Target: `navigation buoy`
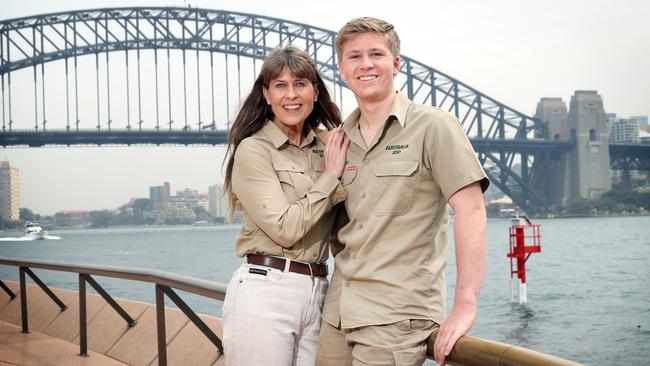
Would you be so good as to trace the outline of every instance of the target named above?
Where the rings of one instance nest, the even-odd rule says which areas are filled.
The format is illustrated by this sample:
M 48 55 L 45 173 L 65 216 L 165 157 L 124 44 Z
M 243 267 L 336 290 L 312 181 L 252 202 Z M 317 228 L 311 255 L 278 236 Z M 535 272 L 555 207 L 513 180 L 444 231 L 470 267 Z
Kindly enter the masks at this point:
M 532 224 L 526 215 L 519 217 L 518 212 L 515 217 L 511 219 L 511 225 L 509 229 L 509 234 L 510 250 L 507 256 L 510 260 L 511 280 L 511 301 L 515 302 L 515 288 L 519 283 L 519 298 L 518 302 L 521 304 L 527 303 L 526 272 L 526 262 L 532 253 L 537 253 L 541 251 L 539 224 Z

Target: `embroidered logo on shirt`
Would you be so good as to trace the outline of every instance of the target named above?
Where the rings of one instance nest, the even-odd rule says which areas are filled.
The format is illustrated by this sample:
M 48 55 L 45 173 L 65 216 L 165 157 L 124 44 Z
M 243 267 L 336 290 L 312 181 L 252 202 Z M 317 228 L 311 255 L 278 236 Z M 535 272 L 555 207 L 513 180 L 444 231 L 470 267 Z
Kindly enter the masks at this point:
M 345 170 L 348 171 L 355 171 L 357 170 L 357 166 L 355 165 L 348 165 Z
M 323 158 L 324 156 L 324 150 L 322 149 L 312 149 L 312 153 L 317 154 L 319 157 Z
M 262 275 L 266 276 L 268 271 L 266 270 L 261 269 L 257 268 L 250 268 L 249 271 L 249 273 L 255 274 Z
M 392 153 L 392 155 L 396 155 L 400 154 L 403 150 L 410 148 L 408 144 L 388 144 L 390 145 L 386 145 L 385 150 L 387 151 L 391 151 Z

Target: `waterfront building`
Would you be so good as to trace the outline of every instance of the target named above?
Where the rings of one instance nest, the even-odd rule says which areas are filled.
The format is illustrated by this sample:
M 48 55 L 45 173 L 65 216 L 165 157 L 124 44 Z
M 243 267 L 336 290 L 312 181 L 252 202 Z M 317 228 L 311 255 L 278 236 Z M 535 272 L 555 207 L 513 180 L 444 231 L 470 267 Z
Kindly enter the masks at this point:
M 198 197 L 197 206 L 201 207 L 207 212 L 209 212 L 209 198 L 208 193 L 200 193 Z
M 20 200 L 19 177 L 19 171 L 17 167 L 12 167 L 9 161 L 2 161 L 0 164 L 0 216 L 5 219 L 10 220 L 20 220 Z
M 638 115 L 640 116 L 630 116 L 629 119 L 636 122 L 639 126 L 640 129 L 643 130 L 650 132 L 648 129 L 649 125 L 648 120 L 648 116 L 642 115 Z
M 620 119 L 611 124 L 610 131 L 610 143 L 639 143 L 639 125 L 637 121 L 629 118 L 627 119 Z
M 228 202 L 227 198 L 224 194 L 223 189 L 224 189 L 223 185 L 216 184 L 212 186 L 209 186 L 209 190 L 208 194 L 209 198 L 209 206 L 208 211 L 212 216 L 216 218 L 221 217 L 226 217 L 228 213 Z
M 69 210 L 67 211 L 60 211 L 56 213 L 54 217 L 56 225 L 60 227 L 73 228 L 83 228 L 87 227 L 91 224 L 90 220 L 89 211 L 78 210 L 78 211 Z
M 170 186 L 169 182 L 165 182 L 163 186 L 153 186 L 149 188 L 150 194 L 150 199 L 153 206 L 158 207 L 166 205 L 170 200 L 171 193 Z
M 194 201 L 198 200 L 199 197 L 198 190 L 194 190 L 187 188 L 185 190 L 179 191 L 176 192 L 176 196 L 179 200 L 184 201 Z
M 639 134 L 639 142 L 642 144 L 650 144 L 650 132 L 642 131 L 640 131 Z

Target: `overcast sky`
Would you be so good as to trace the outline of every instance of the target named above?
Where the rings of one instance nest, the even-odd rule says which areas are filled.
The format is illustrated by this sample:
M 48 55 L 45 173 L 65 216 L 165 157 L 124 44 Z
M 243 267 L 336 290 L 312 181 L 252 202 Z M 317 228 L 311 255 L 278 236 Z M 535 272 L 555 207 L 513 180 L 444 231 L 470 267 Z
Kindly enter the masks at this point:
M 559 1 L 483 0 L 429 1 L 367 1 L 331 0 L 319 2 L 227 1 L 102 1 L 95 0 L 60 1 L 0 0 L 3 19 L 46 13 L 90 8 L 128 6 L 187 6 L 230 10 L 276 17 L 309 24 L 336 31 L 349 19 L 360 16 L 380 17 L 394 24 L 402 40 L 402 53 L 459 79 L 486 94 L 522 112 L 533 116 L 539 97 L 560 97 L 567 103 L 575 90 L 597 90 L 603 98 L 606 111 L 625 116 L 650 114 L 650 2 L 642 0 L 612 1 L 595 0 Z M 209 185 L 222 182 L 221 165 L 225 149 L 221 147 L 105 147 L 99 148 L 73 147 L 69 148 L 7 148 L 0 150 L 0 159 L 7 159 L 20 169 L 21 205 L 43 215 L 65 210 L 114 208 L 134 197 L 148 197 L 148 186 L 170 181 L 173 191 L 191 188 L 206 192 Z M 28 123 L 17 128 L 30 128 Z

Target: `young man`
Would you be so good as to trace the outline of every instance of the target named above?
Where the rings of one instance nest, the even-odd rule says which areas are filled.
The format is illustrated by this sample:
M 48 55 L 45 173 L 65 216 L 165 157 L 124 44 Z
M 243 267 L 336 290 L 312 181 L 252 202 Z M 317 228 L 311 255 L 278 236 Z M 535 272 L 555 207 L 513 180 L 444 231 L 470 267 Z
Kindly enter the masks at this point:
M 400 41 L 392 25 L 375 18 L 357 18 L 345 24 L 336 37 L 340 74 L 356 97 L 359 107 L 345 120 L 344 129 L 350 141 L 345 169 L 341 181 L 348 195 L 345 205 L 349 220 L 338 232 L 338 239 L 344 247 L 335 256 L 335 269 L 325 303 L 316 365 L 421 365 L 426 357 L 426 342 L 431 333 L 440 327 L 434 347 L 436 361 L 442 365 L 457 339 L 469 330 L 476 316 L 478 298 L 486 261 L 486 220 L 482 194 L 489 183 L 461 126 L 453 116 L 437 108 L 416 104 L 394 89 L 394 79 L 400 68 Z M 447 202 L 455 211 L 454 230 L 457 270 L 454 304 L 450 315 L 445 320 L 445 268 L 447 260 Z

